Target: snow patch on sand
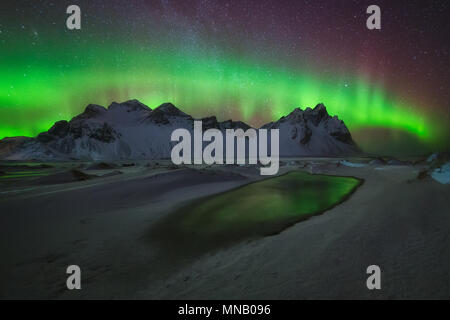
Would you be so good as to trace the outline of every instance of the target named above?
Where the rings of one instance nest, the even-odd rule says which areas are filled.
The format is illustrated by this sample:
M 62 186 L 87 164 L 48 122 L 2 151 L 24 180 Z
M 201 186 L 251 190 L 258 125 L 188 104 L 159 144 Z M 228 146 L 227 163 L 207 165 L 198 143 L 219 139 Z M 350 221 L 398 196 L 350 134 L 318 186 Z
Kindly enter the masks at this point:
M 340 162 L 340 164 L 348 167 L 359 168 L 366 167 L 369 165 L 362 163 L 353 163 L 346 160 L 344 160 Z
M 450 184 L 450 162 L 445 164 L 440 168 L 436 169 L 431 173 L 431 177 L 438 182 L 442 184 Z
M 435 153 L 430 156 L 429 157 L 427 160 L 428 163 L 430 163 L 438 159 L 438 155 L 439 154 Z

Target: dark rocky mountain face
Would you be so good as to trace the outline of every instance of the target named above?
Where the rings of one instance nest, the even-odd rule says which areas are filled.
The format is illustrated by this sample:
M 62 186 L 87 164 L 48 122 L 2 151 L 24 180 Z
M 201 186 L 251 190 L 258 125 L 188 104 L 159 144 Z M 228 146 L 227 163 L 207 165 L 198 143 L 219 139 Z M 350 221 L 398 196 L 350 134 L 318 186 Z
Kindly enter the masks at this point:
M 114 142 L 113 141 L 117 138 L 115 137 L 120 138 L 120 134 L 115 131 L 111 126 L 106 123 L 104 123 L 102 127 L 92 130 L 90 134 L 89 133 L 89 138 L 97 140 L 101 142 L 108 143 Z
M 201 119 L 204 132 L 205 131 L 211 129 L 225 130 L 228 129 L 235 129 L 233 130 L 241 129 L 245 131 L 251 128 L 250 126 L 245 123 L 240 121 L 236 121 L 228 120 L 223 122 L 219 122 L 215 116 L 210 117 Z
M 156 124 L 161 125 L 166 125 L 170 124 L 170 118 L 175 117 L 190 119 L 192 120 L 192 117 L 186 114 L 174 106 L 173 104 L 169 103 L 165 103 L 160 106 L 148 115 L 145 120 L 150 121 Z
M 100 116 L 104 113 L 107 112 L 107 109 L 103 107 L 98 105 L 91 104 L 87 106 L 84 112 L 73 119 L 72 121 L 80 120 L 84 120 L 94 118 Z
M 262 128 L 267 129 L 280 129 L 280 155 L 285 156 L 312 155 L 329 155 L 327 156 L 336 155 L 355 154 L 360 152 L 359 148 L 355 144 L 349 131 L 345 124 L 337 116 L 333 117 L 329 115 L 326 108 L 323 104 L 319 104 L 314 109 L 308 108 L 304 110 L 298 108 L 288 115 L 275 122 L 264 125 Z
M 33 140 L 33 138 L 25 137 L 10 137 L 0 140 L 0 159 L 3 159 L 16 152 L 27 142 L 29 142 Z
M 116 103 L 114 103 L 114 107 L 112 104 L 109 108 L 114 108 L 116 107 L 121 108 L 125 106 L 127 110 L 127 112 L 140 111 L 148 111 L 148 112 L 152 111 L 149 107 L 139 101 L 135 99 L 120 104 Z
M 220 129 L 220 124 L 215 116 L 210 117 L 204 118 L 202 120 L 203 130 L 216 129 Z
M 69 122 L 65 121 L 59 121 L 48 131 L 38 135 L 37 140 L 42 143 L 52 143 L 50 142 L 66 138 L 78 139 L 84 136 L 88 136 L 89 138 L 97 140 L 102 142 L 109 143 L 113 142 L 116 138 L 116 137 L 120 137 L 120 134 L 115 131 L 112 126 L 105 122 L 105 123 L 95 126 L 88 126 L 79 121 L 73 121 Z M 80 118 L 76 119 L 80 121 Z
M 194 122 L 194 118 L 180 110 L 170 103 L 166 103 L 153 110 L 135 99 L 122 103 L 113 103 L 107 108 L 95 104 L 88 105 L 83 113 L 68 121 L 58 121 L 46 132 L 41 133 L 35 138 L 5 139 L 0 142 L 0 154 L 1 158 L 17 159 L 38 158 L 47 159 L 102 159 L 165 158 L 170 157 L 171 147 L 170 136 L 174 129 L 185 128 L 192 131 Z M 285 156 L 335 155 L 359 152 L 353 140 L 349 131 L 343 122 L 336 117 L 331 117 L 322 103 L 312 109 L 295 109 L 292 113 L 276 122 L 265 125 L 261 129 L 280 129 L 280 155 Z M 202 119 L 203 130 L 216 129 L 223 131 L 230 129 L 241 129 L 245 131 L 252 127 L 243 122 L 230 120 L 221 122 L 214 116 Z

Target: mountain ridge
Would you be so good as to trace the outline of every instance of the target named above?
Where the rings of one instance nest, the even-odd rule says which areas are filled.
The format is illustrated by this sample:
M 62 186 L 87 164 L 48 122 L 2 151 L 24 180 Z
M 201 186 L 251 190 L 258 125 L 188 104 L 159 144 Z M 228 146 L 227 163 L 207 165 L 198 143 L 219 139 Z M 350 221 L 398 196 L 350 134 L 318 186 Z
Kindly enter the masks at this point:
M 130 100 L 122 103 L 113 102 L 106 108 L 99 105 L 89 104 L 82 113 L 68 121 L 64 120 L 58 121 L 47 131 L 41 133 L 34 138 L 22 137 L 6 138 L 0 141 L 0 159 L 13 160 L 117 160 L 169 158 L 173 144 L 169 139 L 174 129 L 185 128 L 192 131 L 195 119 L 190 115 L 183 112 L 171 103 L 165 103 L 153 110 L 138 100 Z M 333 156 L 355 154 L 360 152 L 344 122 L 337 117 L 330 117 L 324 104 L 319 104 L 314 109 L 308 108 L 304 110 L 298 108 L 277 121 L 266 124 L 260 129 L 280 129 L 280 156 Z M 221 122 L 214 116 L 202 118 L 203 130 L 216 129 L 223 131 L 227 129 L 240 129 L 247 130 L 252 127 L 241 121 L 228 120 Z

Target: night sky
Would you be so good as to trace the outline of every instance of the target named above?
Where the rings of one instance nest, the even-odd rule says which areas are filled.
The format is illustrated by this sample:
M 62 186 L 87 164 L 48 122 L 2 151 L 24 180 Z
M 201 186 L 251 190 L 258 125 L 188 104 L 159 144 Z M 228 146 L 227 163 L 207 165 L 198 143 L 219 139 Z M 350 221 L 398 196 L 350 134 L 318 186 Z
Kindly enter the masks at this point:
M 195 117 L 217 115 L 220 120 L 243 120 L 255 126 L 277 119 L 298 107 L 305 108 L 324 102 L 331 115 L 337 115 L 347 124 L 355 139 L 366 151 L 392 153 L 420 153 L 449 147 L 450 102 L 450 60 L 449 56 L 450 22 L 450 6 L 448 1 L 380 0 L 291 0 L 161 0 L 17 1 L 2 0 L 0 4 L 0 138 L 20 135 L 33 136 L 48 129 L 55 121 L 70 118 L 83 111 L 87 104 L 94 103 L 107 106 L 112 102 L 138 99 L 152 108 L 169 101 Z M 366 8 L 372 4 L 380 5 L 382 12 L 382 29 L 374 32 L 366 28 Z M 66 8 L 73 3 L 79 5 L 82 13 L 81 30 L 70 31 L 66 27 Z

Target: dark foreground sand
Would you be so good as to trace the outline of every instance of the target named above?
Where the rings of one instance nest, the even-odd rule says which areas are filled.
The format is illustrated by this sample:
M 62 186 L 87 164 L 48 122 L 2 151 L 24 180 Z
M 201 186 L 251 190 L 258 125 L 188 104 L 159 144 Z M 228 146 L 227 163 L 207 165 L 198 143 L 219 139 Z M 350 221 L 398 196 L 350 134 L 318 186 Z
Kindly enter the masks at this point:
M 283 167 L 281 173 L 298 169 L 331 175 L 354 176 L 365 180 L 364 184 L 345 202 L 319 216 L 297 224 L 278 235 L 241 243 L 196 257 L 190 256 L 181 264 L 169 259 L 161 259 L 161 250 L 148 237 L 154 223 L 189 201 L 204 196 L 219 193 L 261 179 L 256 169 L 233 167 L 201 170 L 140 166 L 122 169 L 120 174 L 110 175 L 106 172 L 86 171 L 90 175 L 107 176 L 55 185 L 47 183 L 43 186 L 11 184 L 0 189 L 0 298 L 48 298 L 55 299 L 96 298 L 185 299 L 308 299 L 343 298 L 347 299 L 370 298 L 450 298 L 450 187 L 440 184 L 429 178 L 418 180 L 419 166 L 392 166 L 353 168 L 338 166 L 331 160 L 317 161 L 304 167 L 296 163 Z M 82 290 L 74 292 L 66 290 L 66 267 L 75 264 L 82 268 Z M 382 268 L 382 290 L 374 292 L 366 288 L 366 267 L 376 264 Z M 167 252 L 167 257 L 179 254 Z

